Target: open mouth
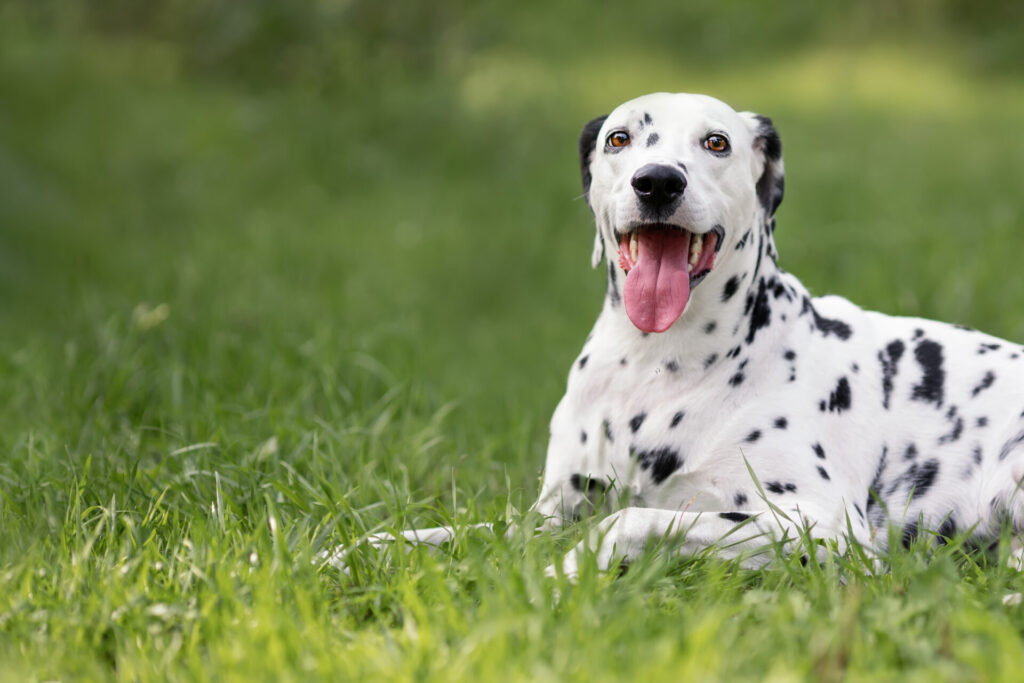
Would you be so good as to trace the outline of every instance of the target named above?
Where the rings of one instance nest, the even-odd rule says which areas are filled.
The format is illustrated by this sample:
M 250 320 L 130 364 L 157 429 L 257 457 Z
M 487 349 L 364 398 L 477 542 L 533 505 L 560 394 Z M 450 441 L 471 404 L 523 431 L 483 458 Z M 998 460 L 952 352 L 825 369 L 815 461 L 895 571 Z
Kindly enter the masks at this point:
M 619 235 L 619 264 L 627 274 L 624 290 L 624 298 L 627 314 L 635 326 L 645 332 L 662 332 L 668 329 L 682 313 L 688 301 L 691 288 L 699 284 L 711 270 L 723 236 L 719 227 L 700 235 L 675 226 L 660 224 L 650 224 L 637 227 L 627 233 Z

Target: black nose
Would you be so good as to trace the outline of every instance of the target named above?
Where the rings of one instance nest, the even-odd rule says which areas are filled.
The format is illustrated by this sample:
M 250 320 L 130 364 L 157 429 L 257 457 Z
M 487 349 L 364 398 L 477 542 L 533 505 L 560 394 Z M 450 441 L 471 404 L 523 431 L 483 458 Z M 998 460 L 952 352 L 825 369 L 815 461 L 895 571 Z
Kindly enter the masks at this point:
M 686 179 L 680 170 L 672 166 L 660 164 L 648 164 L 639 169 L 631 179 L 631 184 L 637 196 L 643 203 L 653 207 L 663 207 L 675 201 L 681 197 L 687 185 Z

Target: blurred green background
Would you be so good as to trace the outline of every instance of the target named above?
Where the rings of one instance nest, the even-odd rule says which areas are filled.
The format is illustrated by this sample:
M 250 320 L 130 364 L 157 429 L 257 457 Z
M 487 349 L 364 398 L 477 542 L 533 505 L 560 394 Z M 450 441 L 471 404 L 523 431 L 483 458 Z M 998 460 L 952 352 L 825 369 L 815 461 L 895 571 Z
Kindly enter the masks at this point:
M 0 277 L 5 448 L 10 479 L 23 481 L 27 462 L 76 459 L 97 451 L 156 461 L 170 448 L 215 438 L 241 445 L 322 425 L 341 425 L 398 386 L 412 414 L 456 411 L 412 480 L 427 485 L 437 463 L 471 459 L 482 490 L 502 482 L 507 463 L 529 498 L 544 447 L 545 425 L 571 359 L 599 308 L 603 276 L 588 269 L 591 219 L 580 195 L 574 143 L 581 124 L 628 98 L 653 90 L 698 91 L 773 117 L 783 138 L 788 178 L 778 237 L 783 264 L 817 293 L 838 292 L 869 308 L 956 321 L 1024 340 L 1024 281 L 1020 275 L 1024 163 L 1024 45 L 1019 2 L 953 0 L 880 0 L 856 3 L 701 1 L 602 6 L 592 3 L 322 0 L 302 3 L 179 0 L 7 1 L 0 10 Z M 45 454 L 27 458 L 17 448 L 29 439 L 52 438 Z
M 570 364 L 600 308 L 604 275 L 588 268 L 593 226 L 579 189 L 576 138 L 583 123 L 631 97 L 657 90 L 704 92 L 773 118 L 783 140 L 787 179 L 777 235 L 782 264 L 817 294 L 839 293 L 870 309 L 956 321 L 1024 342 L 1024 25 L 1018 0 L 871 0 L 856 3 L 711 1 L 630 3 L 319 0 L 286 3 L 267 0 L 8 0 L 0 5 L 0 571 L 0 656 L 11 679 L 121 676 L 203 678 L 225 671 L 261 677 L 315 660 L 326 672 L 406 665 L 381 643 L 409 643 L 410 666 L 445 673 L 431 641 L 397 633 L 415 603 L 425 575 L 435 601 L 455 600 L 441 641 L 543 616 L 526 649 L 567 642 L 580 649 L 571 666 L 635 666 L 649 636 L 607 644 L 525 595 L 556 551 L 542 543 L 493 549 L 455 570 L 420 563 L 374 580 L 332 582 L 312 571 L 311 552 L 389 525 L 502 518 L 535 497 L 551 414 Z M 667 582 L 656 626 L 665 652 L 676 652 L 681 608 L 719 619 L 727 640 L 762 649 L 750 662 L 725 658 L 751 675 L 824 631 L 806 615 L 835 614 L 836 606 L 768 617 L 804 630 L 775 640 L 745 639 L 747 607 L 678 607 L 677 583 L 702 583 L 700 572 Z M 902 606 L 891 623 L 864 612 L 877 630 L 851 656 L 851 666 L 946 665 L 948 630 L 907 651 Z M 593 591 L 580 624 L 632 598 L 643 615 L 649 590 Z M 525 651 L 515 644 L 498 653 L 481 647 L 476 671 L 501 672 Z M 1002 623 L 997 592 L 978 583 L 996 605 L 975 630 Z M 940 584 L 957 586 L 956 571 L 943 564 Z M 893 642 L 889 660 L 873 657 L 878 642 Z M 370 656 L 337 658 L 362 643 Z
M 1020 2 L 908 0 L 851 3 L 710 1 L 600 6 L 593 3 L 321 0 L 301 3 L 179 0 L 7 1 L 0 12 L 0 283 L 6 452 L 28 439 L 53 438 L 47 459 L 73 460 L 98 450 L 158 462 L 168 449 L 215 438 L 249 447 L 253 440 L 340 424 L 395 389 L 410 402 L 402 414 L 449 412 L 443 444 L 417 465 L 413 480 L 429 487 L 438 462 L 470 461 L 481 490 L 502 483 L 507 463 L 529 498 L 541 461 L 548 418 L 571 360 L 599 309 L 603 275 L 588 268 L 591 219 L 580 197 L 575 142 L 581 124 L 630 97 L 656 90 L 701 91 L 774 118 L 784 143 L 788 186 L 777 233 L 783 263 L 817 293 L 840 293 L 869 308 L 956 321 L 1024 340 L 1024 280 L 1017 275 L 1024 242 L 1020 180 L 1024 175 L 1024 57 Z M 6 463 L 15 482 L 25 478 L 23 454 Z M 369 452 L 380 446 L 365 440 L 349 446 Z

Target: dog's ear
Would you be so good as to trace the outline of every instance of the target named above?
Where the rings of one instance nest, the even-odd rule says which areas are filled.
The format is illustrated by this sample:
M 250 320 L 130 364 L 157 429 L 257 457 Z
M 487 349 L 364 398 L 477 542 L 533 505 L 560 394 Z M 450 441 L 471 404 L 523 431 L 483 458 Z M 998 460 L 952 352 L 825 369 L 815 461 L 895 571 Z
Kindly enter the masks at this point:
M 763 167 L 756 185 L 758 198 L 765 211 L 766 221 L 770 221 L 782 200 L 784 192 L 784 172 L 781 140 L 770 118 L 745 111 L 742 115 L 746 120 L 754 135 L 754 151 L 763 158 Z
M 578 145 L 582 182 L 584 197 L 589 205 L 589 194 L 592 178 L 590 166 L 597 143 L 597 136 L 608 115 L 604 115 L 596 118 L 585 124 L 580 135 Z
M 597 143 L 597 136 L 608 115 L 604 115 L 589 121 L 583 128 L 580 135 L 578 145 L 584 199 L 589 203 L 589 192 L 592 180 L 590 166 Z M 591 261 L 594 268 L 599 266 L 604 256 L 604 245 L 601 235 L 600 227 L 597 227 Z

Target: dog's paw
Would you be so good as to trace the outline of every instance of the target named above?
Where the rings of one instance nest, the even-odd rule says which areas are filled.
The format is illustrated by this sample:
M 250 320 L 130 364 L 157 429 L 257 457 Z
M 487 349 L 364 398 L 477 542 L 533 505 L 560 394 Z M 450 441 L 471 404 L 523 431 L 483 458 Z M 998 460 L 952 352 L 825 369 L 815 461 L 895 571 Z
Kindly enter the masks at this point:
M 324 549 L 317 554 L 313 564 L 323 567 L 329 567 L 342 572 L 347 575 L 350 575 L 351 571 L 347 561 L 347 557 L 354 547 L 341 545 L 334 548 Z
M 374 534 L 355 544 L 349 545 L 341 545 L 320 551 L 317 556 L 315 563 L 321 566 L 329 566 L 348 575 L 352 574 L 349 557 L 358 549 L 368 547 L 375 549 L 388 548 L 400 539 L 393 534 L 385 533 L 380 534 Z
M 557 578 L 560 572 L 568 581 L 575 583 L 578 578 L 579 567 L 576 549 L 567 553 L 563 558 L 560 565 L 557 563 L 549 565 L 545 570 L 545 576 L 549 578 Z

